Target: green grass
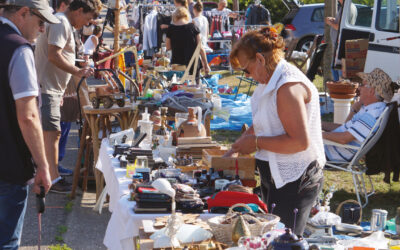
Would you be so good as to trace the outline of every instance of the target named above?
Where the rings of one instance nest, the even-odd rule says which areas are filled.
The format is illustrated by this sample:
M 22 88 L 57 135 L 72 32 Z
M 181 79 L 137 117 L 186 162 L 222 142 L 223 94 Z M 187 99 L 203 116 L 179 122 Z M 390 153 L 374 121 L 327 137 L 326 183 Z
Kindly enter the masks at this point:
M 55 236 L 55 240 L 58 242 L 64 242 L 63 236 L 62 235 L 67 232 L 68 229 L 67 226 L 63 225 L 59 225 L 57 228 L 57 235 Z M 57 249 L 66 249 L 64 248 L 54 248 Z M 59 246 L 60 245 L 58 245 L 55 247 Z M 60 247 L 64 247 L 62 246 L 60 246 Z M 65 247 L 65 244 L 64 245 Z
M 69 247 L 65 244 L 62 245 L 58 244 L 57 245 L 53 245 L 49 246 L 49 249 L 52 250 L 71 250 L 73 249 Z
M 220 144 L 225 145 L 229 145 L 235 142 L 236 139 L 240 137 L 241 133 L 240 131 L 221 130 L 212 130 L 211 133 L 212 138 Z
M 73 207 L 73 201 L 68 201 L 70 202 L 67 202 L 65 206 L 64 205 L 64 209 L 68 212 L 71 212 Z
M 369 198 L 369 203 L 363 210 L 363 221 L 369 221 L 371 217 L 371 210 L 377 208 L 388 210 L 388 219 L 393 218 L 396 213 L 396 207 L 400 206 L 400 183 L 398 182 L 388 184 L 383 182 L 384 173 L 376 176 L 371 176 L 372 181 L 376 191 L 374 195 Z M 339 204 L 344 201 L 350 199 L 356 200 L 356 196 L 354 192 L 354 187 L 351 174 L 343 171 L 324 171 L 325 180 L 324 187 L 326 191 L 330 186 L 335 185 L 337 191 L 335 192 L 331 201 L 331 211 L 334 212 Z M 371 186 L 367 185 L 367 189 Z
M 237 76 L 241 76 L 243 74 L 240 72 L 234 72 L 234 74 L 230 74 L 225 76 L 221 79 L 219 80 L 219 84 L 222 85 L 227 84 L 231 87 L 233 88 L 239 85 L 239 79 L 237 79 Z M 324 92 L 323 79 L 323 77 L 319 75 L 316 75 L 315 79 L 313 82 L 314 84 L 317 88 L 319 92 Z M 242 81 L 240 85 L 239 92 L 240 93 L 247 93 L 249 87 L 249 83 Z M 250 91 L 250 96 L 251 96 L 255 88 L 254 86 L 253 86 Z
M 63 234 L 66 233 L 68 228 L 66 227 L 68 226 L 60 225 L 57 230 L 59 234 Z
M 59 242 L 64 242 L 64 240 L 62 236 L 60 235 L 56 235 L 55 238 L 56 241 Z

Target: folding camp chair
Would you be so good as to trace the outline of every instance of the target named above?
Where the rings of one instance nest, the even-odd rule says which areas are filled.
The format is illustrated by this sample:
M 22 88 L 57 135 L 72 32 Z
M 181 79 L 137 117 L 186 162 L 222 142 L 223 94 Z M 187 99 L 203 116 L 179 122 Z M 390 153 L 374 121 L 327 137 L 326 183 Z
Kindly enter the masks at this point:
M 244 76 L 244 71 L 241 76 L 236 76 L 236 78 L 238 78 L 240 80 L 238 85 L 234 100 L 236 100 L 242 81 L 249 83 L 249 87 L 247 92 L 247 96 L 246 99 L 249 96 L 250 92 L 252 86 L 257 86 L 258 84 L 258 82 L 257 82 L 251 78 Z
M 297 67 L 305 73 L 308 70 L 309 66 L 309 62 L 316 51 L 322 40 L 323 36 L 321 35 L 315 35 L 312 45 L 306 53 L 304 53 L 304 57 L 295 57 L 293 52 L 295 49 L 296 40 L 292 40 L 289 44 L 287 48 L 287 50 L 285 54 L 285 59 L 289 62 L 291 62 Z M 305 67 L 306 65 L 306 69 L 302 69 Z
M 356 146 L 345 144 L 341 144 L 330 141 L 324 139 L 324 144 L 356 150 L 357 151 L 354 156 L 349 162 L 343 161 L 327 161 L 326 166 L 348 172 L 352 173 L 353 182 L 358 202 L 363 209 L 368 203 L 368 198 L 375 193 L 375 190 L 370 176 L 368 176 L 371 187 L 371 189 L 368 193 L 368 191 L 365 184 L 364 175 L 367 169 L 365 165 L 365 161 L 361 160 L 375 144 L 378 141 L 386 127 L 391 111 L 395 105 L 388 104 L 378 119 L 367 137 L 364 141 L 360 146 Z M 363 199 L 362 202 L 361 195 Z

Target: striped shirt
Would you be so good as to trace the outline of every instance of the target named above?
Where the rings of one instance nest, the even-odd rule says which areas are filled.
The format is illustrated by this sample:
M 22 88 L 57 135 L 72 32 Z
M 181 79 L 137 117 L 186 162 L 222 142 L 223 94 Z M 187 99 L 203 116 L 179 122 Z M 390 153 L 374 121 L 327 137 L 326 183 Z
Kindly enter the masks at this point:
M 352 134 L 355 138 L 355 140 L 349 143 L 349 145 L 360 146 L 368 135 L 379 117 L 382 113 L 386 106 L 386 103 L 382 102 L 376 102 L 363 107 L 352 118 L 344 124 L 332 131 L 333 132 L 348 132 Z M 341 161 L 351 161 L 357 150 L 340 147 L 329 145 L 325 145 L 325 153 L 328 160 Z

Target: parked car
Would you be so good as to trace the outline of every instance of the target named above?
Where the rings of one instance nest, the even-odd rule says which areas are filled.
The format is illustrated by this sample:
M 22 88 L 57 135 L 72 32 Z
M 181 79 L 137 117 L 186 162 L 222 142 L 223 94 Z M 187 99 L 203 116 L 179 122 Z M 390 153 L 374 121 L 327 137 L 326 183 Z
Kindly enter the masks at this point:
M 284 38 L 287 39 L 295 38 L 299 40 L 296 46 L 296 50 L 306 52 L 310 48 L 314 38 L 318 34 L 324 34 L 324 3 L 311 4 L 307 4 L 301 5 L 297 1 L 293 0 L 283 0 L 284 3 L 289 10 L 281 22 L 285 25 L 285 30 L 283 33 Z
M 324 3 L 310 4 L 301 4 L 295 0 L 283 0 L 284 3 L 289 10 L 281 22 L 285 25 L 285 29 L 282 35 L 286 39 L 297 38 L 298 42 L 296 46 L 296 50 L 306 52 L 311 46 L 315 35 L 324 35 Z M 355 25 L 366 26 L 371 23 L 372 13 L 371 7 L 359 4 L 355 4 L 358 11 L 358 17 Z

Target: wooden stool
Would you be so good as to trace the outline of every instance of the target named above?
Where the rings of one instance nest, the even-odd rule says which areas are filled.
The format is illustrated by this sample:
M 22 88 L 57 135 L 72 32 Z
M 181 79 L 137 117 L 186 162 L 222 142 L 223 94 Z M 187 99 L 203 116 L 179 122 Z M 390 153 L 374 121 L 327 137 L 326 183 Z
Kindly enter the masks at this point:
M 82 133 L 80 139 L 80 145 L 76 162 L 74 170 L 73 182 L 72 184 L 71 199 L 75 198 L 76 193 L 76 189 L 78 185 L 79 179 L 82 173 L 83 173 L 82 191 L 86 191 L 87 187 L 88 175 L 89 169 L 88 169 L 90 161 L 90 153 L 92 150 L 93 145 L 92 144 L 91 135 L 89 125 L 87 120 L 85 120 L 83 126 Z M 84 152 L 85 152 L 84 163 L 82 169 L 81 167 L 81 163 L 82 157 Z
M 84 182 L 82 188 L 85 192 L 88 174 L 89 158 L 89 154 L 91 147 L 93 150 L 94 160 L 93 167 L 95 168 L 98 159 L 100 146 L 99 132 L 101 124 L 104 124 L 103 129 L 103 137 L 106 137 L 106 131 L 111 129 L 109 118 L 113 115 L 119 123 L 122 130 L 128 129 L 134 116 L 133 108 L 128 104 L 130 106 L 120 107 L 115 105 L 108 109 L 103 108 L 95 109 L 90 106 L 82 107 L 86 118 L 82 133 L 79 152 L 78 153 L 78 158 L 75 167 L 73 185 L 71 194 L 71 198 L 75 198 L 76 188 L 81 172 L 84 172 Z M 94 173 L 96 184 L 96 200 L 98 199 L 104 186 L 104 179 L 101 172 L 94 168 Z M 81 158 L 86 148 L 84 167 L 81 170 Z

